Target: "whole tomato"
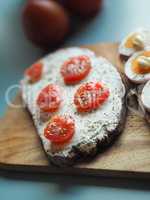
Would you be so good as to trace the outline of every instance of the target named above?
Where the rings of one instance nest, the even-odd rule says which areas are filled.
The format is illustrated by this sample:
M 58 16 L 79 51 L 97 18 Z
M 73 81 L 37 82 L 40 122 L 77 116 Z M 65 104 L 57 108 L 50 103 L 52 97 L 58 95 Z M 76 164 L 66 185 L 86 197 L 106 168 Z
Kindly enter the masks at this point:
M 67 34 L 69 30 L 69 20 L 68 16 L 63 7 L 56 2 L 55 1 L 47 0 L 28 0 L 23 10 L 23 17 L 22 15 L 23 21 L 23 25 L 25 33 L 27 37 L 30 41 L 37 46 L 42 48 L 47 49 L 50 47 L 52 47 L 61 43 Z
M 77 15 L 79 15 L 83 17 L 87 17 L 95 15 L 100 9 L 102 6 L 102 2 L 104 1 L 100 0 L 57 0 L 66 6 L 70 11 Z

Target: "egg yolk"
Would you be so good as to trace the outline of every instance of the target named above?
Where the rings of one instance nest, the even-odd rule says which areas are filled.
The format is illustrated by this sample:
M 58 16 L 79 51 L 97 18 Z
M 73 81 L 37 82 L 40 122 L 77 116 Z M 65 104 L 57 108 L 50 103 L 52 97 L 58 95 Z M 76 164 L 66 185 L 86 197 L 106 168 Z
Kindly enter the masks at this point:
M 138 33 L 134 33 L 136 34 L 133 34 L 126 40 L 125 45 L 126 48 L 132 48 L 138 50 L 142 50 L 144 48 L 143 44 L 143 40 L 142 36 Z
M 135 59 L 134 59 L 132 63 L 133 71 L 137 74 L 146 74 L 150 73 L 150 64 L 147 63 L 150 62 L 150 61 L 147 62 L 146 60 L 145 64 L 143 63 L 141 63 L 139 61 L 141 56 L 142 57 L 144 58 L 145 56 L 145 61 L 147 57 L 148 58 L 150 59 L 150 51 L 145 51 L 144 53 L 139 56 Z
M 128 48 L 133 48 L 133 39 L 135 38 L 136 34 L 134 34 L 128 38 L 125 44 L 125 47 Z

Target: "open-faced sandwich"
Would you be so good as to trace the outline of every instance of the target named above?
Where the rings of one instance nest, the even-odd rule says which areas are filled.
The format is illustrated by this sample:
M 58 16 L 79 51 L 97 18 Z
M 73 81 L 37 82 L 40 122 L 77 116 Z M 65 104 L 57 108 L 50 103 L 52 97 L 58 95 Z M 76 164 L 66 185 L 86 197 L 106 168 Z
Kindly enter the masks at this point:
M 73 164 L 76 160 L 90 157 L 103 150 L 103 148 L 109 145 L 122 130 L 125 119 L 126 110 L 125 101 L 125 88 L 120 75 L 116 68 L 104 58 L 98 57 L 90 50 L 81 48 L 69 48 L 67 49 L 59 50 L 47 56 L 31 66 L 26 71 L 23 80 L 21 81 L 22 97 L 28 109 L 32 116 L 38 134 L 42 142 L 43 147 L 51 162 L 60 166 Z

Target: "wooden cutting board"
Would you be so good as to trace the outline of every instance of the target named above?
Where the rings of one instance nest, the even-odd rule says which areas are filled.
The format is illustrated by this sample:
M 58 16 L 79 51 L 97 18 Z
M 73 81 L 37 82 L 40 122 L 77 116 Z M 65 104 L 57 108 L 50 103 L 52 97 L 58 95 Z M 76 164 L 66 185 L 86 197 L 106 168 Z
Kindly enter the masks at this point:
M 103 153 L 97 156 L 93 161 L 80 164 L 73 167 L 65 168 L 60 168 L 50 165 L 44 152 L 41 146 L 40 140 L 37 135 L 30 116 L 26 110 L 22 108 L 18 109 L 12 108 L 8 108 L 6 115 L 0 120 L 0 169 L 38 172 L 57 173 L 76 175 L 75 174 L 111 176 L 120 177 L 131 177 L 150 178 L 150 130 L 148 126 L 143 119 L 130 113 L 128 113 L 126 126 L 124 131 L 120 137 L 117 140 L 114 145 L 107 150 Z M 97 55 L 100 55 L 105 57 L 109 60 L 115 65 L 116 65 L 119 71 L 123 73 L 123 67 L 120 61 L 118 56 L 117 49 L 118 45 L 113 43 L 112 44 L 108 44 L 103 44 L 85 46 L 96 52 Z M 15 103 L 22 103 L 20 95 L 18 95 L 15 100 Z

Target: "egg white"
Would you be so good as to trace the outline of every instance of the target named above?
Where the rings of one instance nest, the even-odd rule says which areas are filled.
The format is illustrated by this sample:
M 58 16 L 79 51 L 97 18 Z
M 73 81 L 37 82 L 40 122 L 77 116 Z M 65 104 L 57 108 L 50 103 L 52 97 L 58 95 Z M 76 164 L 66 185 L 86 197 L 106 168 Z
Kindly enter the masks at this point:
M 142 91 L 141 98 L 142 103 L 146 110 L 150 111 L 150 81 L 148 81 L 145 85 Z

